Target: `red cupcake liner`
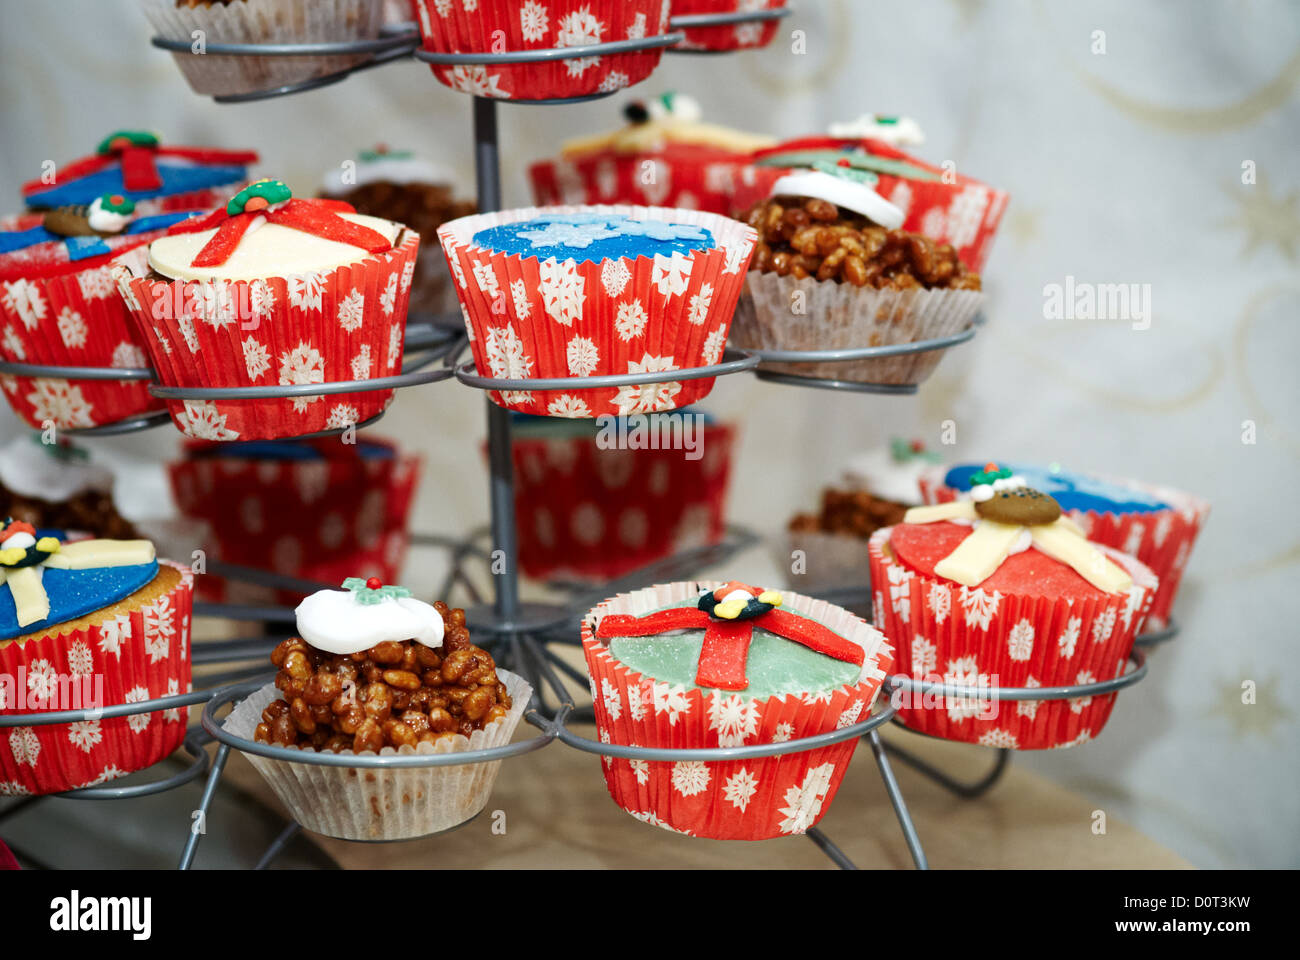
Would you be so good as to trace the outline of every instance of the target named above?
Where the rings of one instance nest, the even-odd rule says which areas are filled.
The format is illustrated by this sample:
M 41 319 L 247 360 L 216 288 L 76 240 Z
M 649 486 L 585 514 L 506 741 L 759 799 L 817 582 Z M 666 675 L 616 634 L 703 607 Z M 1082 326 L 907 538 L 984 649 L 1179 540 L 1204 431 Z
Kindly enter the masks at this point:
M 833 731 L 865 720 L 893 661 L 892 649 L 868 624 L 836 606 L 788 592 L 785 602 L 839 630 L 850 629 L 865 641 L 868 668 L 860 682 L 823 692 L 754 699 L 657 682 L 623 665 L 610 655 L 605 643 L 592 635 L 593 624 L 610 612 L 644 613 L 687 598 L 717 583 L 680 582 L 660 585 L 611 598 L 587 613 L 580 633 L 592 685 L 596 723 L 601 742 L 657 748 L 705 748 L 784 741 Z M 805 832 L 828 811 L 860 737 L 829 746 L 786 755 L 727 762 L 678 761 L 664 762 L 603 758 L 603 772 L 613 801 L 638 820 L 688 835 L 718 839 L 757 840 Z
M 420 457 L 399 455 L 394 444 L 368 437 L 366 442 L 387 445 L 394 454 L 386 458 L 361 458 L 354 447 L 332 440 L 313 443 L 322 458 L 310 461 L 220 456 L 220 445 L 198 442 L 187 445 L 188 458 L 168 465 L 169 479 L 180 513 L 207 525 L 211 536 L 205 545 L 211 560 L 284 574 L 337 587 L 348 576 L 377 576 L 387 583 L 397 583 L 410 540 L 409 517 L 419 479 Z M 302 599 L 302 593 L 248 584 L 209 574 L 199 578 L 199 596 L 218 601 L 293 605 Z
M 1131 573 L 1135 586 L 1124 596 L 1108 595 L 1072 600 L 989 593 L 911 570 L 883 551 L 893 527 L 879 529 L 869 542 L 874 623 L 898 649 L 898 671 L 913 678 L 973 687 L 1044 687 L 1088 684 L 1112 679 L 1124 672 L 1134 639 L 1146 617 L 1159 582 L 1150 569 L 1133 558 L 1105 546 L 1101 550 Z M 1039 749 L 1071 746 L 1096 738 L 1109 717 L 1116 694 L 1061 701 L 1006 701 L 935 697 L 900 691 L 895 700 L 900 720 L 912 729 L 947 739 L 1013 749 Z
M 488 3 L 464 4 L 450 0 L 413 0 L 425 50 L 443 53 L 500 53 L 571 47 L 657 36 L 667 33 L 669 0 L 529 0 L 505 4 Z M 448 86 L 473 95 L 499 99 L 543 100 L 611 93 L 645 79 L 661 61 L 661 48 L 643 52 L 510 65 L 430 65 L 435 77 Z
M 765 47 L 772 41 L 779 27 L 780 19 L 706 27 L 689 28 L 685 30 L 686 39 L 677 46 L 684 49 L 723 51 Z M 756 12 L 761 10 L 784 8 L 787 0 L 672 0 L 672 16 L 742 12 Z
M 55 626 L 55 635 L 0 646 L 0 714 L 34 713 L 44 710 L 117 705 L 184 693 L 191 689 L 190 632 L 193 580 L 190 569 L 168 561 L 158 563 L 180 570 L 182 578 L 174 589 L 139 610 L 74 631 Z M 172 754 L 183 742 L 188 714 L 186 707 L 173 710 L 108 719 L 28 727 L 0 728 L 0 796 L 19 796 L 55 793 L 103 783 L 149 766 Z M 39 706 L 29 699 L 63 683 L 65 690 L 102 680 L 102 700 L 85 688 L 82 700 Z
M 684 369 L 715 364 L 720 360 L 757 234 L 751 227 L 719 216 L 688 209 L 620 206 L 527 208 L 465 217 L 443 225 L 438 232 L 457 285 L 479 374 L 496 378 L 552 378 Z M 704 226 L 712 232 L 716 248 L 684 255 L 626 258 L 581 263 L 492 252 L 473 245 L 472 237 L 481 229 L 540 216 L 600 212 Z M 663 411 L 684 407 L 710 393 L 714 380 L 707 378 L 623 387 L 561 391 L 488 391 L 492 401 L 508 408 L 541 415 L 574 418 Z
M 519 564 L 526 575 L 538 579 L 558 576 L 586 580 L 610 580 L 686 549 L 718 542 L 725 533 L 725 509 L 735 431 L 731 425 L 707 424 L 702 428 L 700 460 L 687 460 L 682 450 L 602 449 L 593 436 L 515 437 L 511 443 L 515 472 L 515 510 L 519 520 Z
M 17 279 L 0 282 L 0 358 L 10 362 L 70 366 L 135 368 L 148 367 L 149 361 L 116 287 L 111 266 L 100 265 L 60 275 Z M 43 429 L 47 420 L 60 429 L 103 426 L 137 414 L 163 409 L 162 402 L 150 396 L 143 382 L 16 377 L 0 375 L 0 388 L 17 415 L 33 428 Z M 113 262 L 140 261 L 142 245 Z
M 1107 482 L 1127 486 L 1169 504 L 1168 509 L 1139 513 L 1124 513 L 1072 510 L 1066 512 L 1081 528 L 1090 540 L 1133 556 L 1151 569 L 1159 580 L 1159 586 L 1150 608 L 1145 627 L 1149 631 L 1161 630 L 1169 625 L 1173 606 L 1187 562 L 1201 527 L 1209 515 L 1210 504 L 1202 498 L 1176 489 L 1126 479 L 1098 476 Z M 925 503 L 937 503 L 955 500 L 959 492 L 943 484 L 948 467 L 937 467 L 926 470 L 918 480 Z
M 162 384 L 183 387 L 237 387 L 332 382 L 370 379 L 400 373 L 408 301 L 419 243 L 419 235 L 407 229 L 404 240 L 393 250 L 327 272 L 247 281 L 154 281 L 121 267 L 114 273 Z M 175 425 L 189 437 L 219 441 L 287 438 L 360 423 L 381 413 L 392 400 L 393 389 L 284 399 L 230 400 L 170 400 L 166 403 Z
M 536 162 L 528 169 L 535 202 L 540 205 L 621 203 L 693 209 L 729 216 L 737 212 L 734 196 L 737 185 L 753 180 L 759 168 L 751 166 L 749 155 L 697 144 L 669 144 L 660 150 L 629 153 L 611 149 L 598 150 L 575 157 Z

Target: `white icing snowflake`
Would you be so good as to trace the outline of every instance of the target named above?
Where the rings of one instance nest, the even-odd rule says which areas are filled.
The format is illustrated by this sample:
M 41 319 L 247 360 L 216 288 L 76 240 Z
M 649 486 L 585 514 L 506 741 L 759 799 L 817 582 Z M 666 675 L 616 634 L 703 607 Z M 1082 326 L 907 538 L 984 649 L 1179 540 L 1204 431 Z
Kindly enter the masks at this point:
M 1112 607 L 1107 607 L 1098 613 L 1091 624 L 1091 635 L 1094 643 L 1102 643 L 1109 640 L 1114 630 L 1117 618 L 1117 610 Z
M 596 370 L 599 362 L 599 352 L 597 347 L 591 339 L 580 336 L 576 336 L 568 342 L 566 349 L 566 359 L 569 372 L 575 376 L 588 376 Z
M 745 811 L 751 799 L 757 791 L 758 779 L 746 768 L 742 767 L 724 782 L 723 797 L 741 811 Z
M 49 419 L 58 427 L 66 428 L 87 427 L 93 426 L 92 406 L 84 397 L 80 388 L 67 381 L 42 379 L 34 379 L 32 382 L 35 390 L 27 395 L 27 400 L 34 407 L 33 414 L 38 423 Z
M 57 324 L 60 336 L 64 344 L 69 348 L 79 348 L 84 347 L 87 336 L 87 326 L 80 313 L 66 306 L 61 311 L 57 320 Z
M 390 326 L 387 346 L 386 361 L 386 366 L 391 369 L 399 365 L 402 355 L 402 348 L 404 333 L 404 325 L 399 321 Z
M 526 286 L 523 280 L 515 280 L 510 285 L 512 301 L 516 318 L 523 320 L 528 318 L 531 313 L 531 304 Z
M 676 395 L 681 392 L 681 384 L 675 380 L 664 382 L 621 386 L 611 402 L 620 415 L 639 412 L 652 412 L 673 409 Z M 672 356 L 656 357 L 646 352 L 641 361 L 629 361 L 627 373 L 661 372 L 678 369 Z
M 122 341 L 114 348 L 110 363 L 112 367 L 125 369 L 134 368 L 143 368 L 148 366 L 148 360 L 143 350 L 135 344 L 128 341 Z
M 558 261 L 553 257 L 540 263 L 540 291 L 542 295 L 544 308 L 549 316 L 557 322 L 566 326 L 581 318 L 585 301 L 584 278 L 578 271 L 576 263 L 572 260 Z
M 568 394 L 562 394 L 550 401 L 547 406 L 547 412 L 549 416 L 573 419 L 588 419 L 592 417 L 592 413 L 585 400 Z
M 370 344 L 363 344 L 359 349 L 357 354 L 350 362 L 350 366 L 353 380 L 363 380 L 369 378 L 372 365 Z
M 3 345 L 5 350 L 19 361 L 26 360 L 26 349 L 21 337 L 12 325 L 6 325 L 3 341 Z
M 108 298 L 115 292 L 115 285 L 111 272 L 106 266 L 98 269 L 83 271 L 76 274 L 77 282 L 83 297 L 87 300 Z
M 129 728 L 136 733 L 142 733 L 149 725 L 152 715 L 148 713 L 129 714 L 126 718 Z M 146 701 L 150 698 L 147 688 L 143 686 L 135 686 L 124 695 L 124 703 L 137 703 Z
M 628 341 L 643 334 L 648 322 L 648 316 L 644 307 L 636 301 L 629 301 L 618 305 L 615 323 L 615 330 L 621 340 Z
M 1016 661 L 1025 661 L 1029 659 L 1032 653 L 1035 632 L 1033 626 L 1028 619 L 1021 619 L 1011 630 L 1008 636 L 1009 657 Z
M 332 408 L 326 421 L 326 429 L 335 430 L 340 430 L 355 426 L 359 418 L 359 413 L 356 407 L 350 404 L 339 403 Z
M 601 685 L 602 701 L 610 720 L 616 721 L 622 716 L 622 702 L 618 689 L 613 686 L 608 679 L 602 678 Z
M 937 647 L 919 635 L 915 635 L 911 644 L 911 668 L 913 676 L 922 677 L 933 673 L 937 668 Z
M 759 711 L 757 703 L 752 699 L 736 695 L 727 696 L 715 691 L 710 698 L 708 709 L 709 727 L 718 733 L 718 745 L 722 747 L 741 746 L 747 738 L 756 735 L 759 721 Z
M 19 319 L 29 331 L 34 330 L 46 314 L 47 308 L 45 300 L 38 284 L 22 279 L 4 283 L 4 293 L 0 296 L 6 308 L 17 315 Z
M 786 722 L 776 724 L 772 737 L 772 743 L 783 742 L 787 742 L 792 739 L 794 732 L 794 727 L 792 723 Z
M 122 643 L 131 639 L 132 631 L 130 616 L 120 615 L 115 618 L 101 623 L 99 627 L 99 639 L 98 644 L 102 653 L 120 656 Z
M 1071 617 L 1068 621 L 1061 635 L 1058 639 L 1058 646 L 1062 652 L 1062 656 L 1067 659 L 1073 656 L 1081 631 L 1082 617 Z
M 324 360 L 321 352 L 302 340 L 296 347 L 283 353 L 280 358 L 278 381 L 279 385 L 295 385 L 323 383 L 325 379 L 324 370 Z M 309 406 L 322 398 L 317 396 L 297 396 L 292 398 L 293 408 L 300 413 L 305 412 Z
M 520 10 L 521 33 L 527 42 L 539 42 L 544 39 L 548 29 L 549 21 L 546 7 L 535 0 L 526 0 Z
M 555 46 L 561 48 L 598 44 L 605 27 L 590 11 L 590 7 L 584 7 L 560 17 L 557 29 Z M 574 58 L 563 61 L 569 76 L 574 77 L 581 76 L 587 69 L 597 66 L 600 62 L 600 56 Z
M 727 332 L 724 324 L 706 336 L 702 350 L 702 358 L 706 365 L 714 365 L 720 362 L 725 348 Z
M 20 728 L 13 729 L 9 735 L 8 740 L 11 752 L 17 764 L 35 767 L 42 748 L 35 732 L 29 728 Z
M 170 645 L 176 634 L 175 613 L 170 597 L 164 596 L 144 608 L 144 638 L 146 651 L 149 655 L 152 664 L 169 656 Z
M 607 295 L 612 299 L 620 296 L 631 278 L 631 273 L 622 259 L 610 259 L 603 264 L 601 274 L 601 283 Z
M 968 626 L 973 626 L 986 631 L 990 622 L 999 607 L 1001 596 L 999 592 L 995 591 L 991 594 L 986 594 L 982 589 L 961 586 L 960 601 L 964 609 L 965 621 Z
M 684 685 L 655 682 L 652 686 L 653 708 L 656 714 L 664 713 L 668 715 L 670 726 L 675 726 L 680 715 L 690 712 L 691 703 L 687 696 Z
M 662 296 L 668 297 L 684 294 L 689 286 L 689 281 L 693 266 L 693 260 L 678 251 L 674 251 L 669 257 L 656 253 L 653 262 L 651 282 Z
M 270 356 L 268 349 L 253 337 L 249 336 L 242 342 L 242 349 L 246 367 L 246 372 L 249 380 L 255 380 L 262 376 L 270 367 L 271 363 Z
M 226 428 L 227 416 L 221 413 L 213 402 L 184 400 L 184 410 L 175 416 L 178 425 L 185 435 L 193 438 L 220 441 L 236 440 L 240 432 Z
M 453 88 L 472 95 L 491 98 L 508 98 L 512 95 L 501 86 L 501 76 L 497 73 L 490 73 L 484 65 L 457 65 L 449 71 L 444 71 L 442 77 Z
M 789 787 L 784 796 L 785 806 L 778 810 L 784 816 L 778 825 L 781 832 L 788 834 L 802 834 L 817 821 L 835 769 L 833 763 L 826 763 L 809 769 L 800 785 Z
M 1017 738 L 1012 734 L 1004 730 L 995 728 L 986 732 L 979 737 L 978 743 L 985 746 L 1006 749 L 1014 749 L 1018 747 Z
M 68 659 L 70 674 L 75 677 L 84 677 L 92 675 L 94 670 L 94 661 L 91 649 L 84 641 L 76 640 L 70 646 L 68 652 Z
M 707 787 L 711 779 L 711 774 L 706 764 L 698 761 L 680 761 L 673 764 L 671 775 L 672 788 L 683 797 L 688 797 L 696 795 L 704 791 Z
M 292 305 L 301 309 L 317 311 L 321 309 L 326 282 L 326 277 L 318 273 L 310 273 L 303 275 L 294 275 L 287 278 L 286 288 L 289 300 Z
M 688 313 L 688 321 L 695 325 L 702 325 L 708 317 L 712 299 L 713 289 L 710 284 L 704 283 L 701 287 L 700 292 L 691 297 Z
M 337 318 L 340 325 L 345 331 L 351 332 L 361 327 L 364 315 L 364 294 L 359 290 L 353 290 L 340 300 L 338 306 Z
M 73 746 L 88 754 L 91 749 L 102 741 L 102 734 L 99 721 L 92 720 L 90 721 L 76 722 L 69 724 L 68 739 Z

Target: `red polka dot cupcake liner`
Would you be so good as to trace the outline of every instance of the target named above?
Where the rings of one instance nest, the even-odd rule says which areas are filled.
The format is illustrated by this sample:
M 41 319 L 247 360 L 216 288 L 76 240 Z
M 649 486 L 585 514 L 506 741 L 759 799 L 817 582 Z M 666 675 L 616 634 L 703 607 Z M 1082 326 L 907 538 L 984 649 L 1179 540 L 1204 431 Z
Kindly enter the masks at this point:
M 374 379 L 400 373 L 408 303 L 419 243 L 419 235 L 407 229 L 401 243 L 390 251 L 330 271 L 247 281 L 172 281 L 146 278 L 141 270 L 115 269 L 122 296 L 149 353 L 160 384 L 173 387 L 213 387 L 284 386 Z M 289 438 L 359 424 L 382 413 L 392 400 L 393 389 L 364 392 L 246 400 L 167 400 L 167 407 L 177 428 L 191 438 L 221 441 Z
M 523 0 L 511 3 L 463 3 L 458 0 L 413 0 L 425 50 L 440 53 L 503 53 L 575 47 L 575 58 L 522 64 L 430 65 L 436 78 L 446 85 L 472 95 L 505 100 L 546 100 L 612 93 L 645 79 L 661 61 L 662 49 L 611 55 L 577 56 L 582 46 L 649 38 L 667 33 L 670 0 Z
M 822 601 L 787 592 L 784 601 L 846 637 L 857 638 L 866 649 L 868 668 L 861 681 L 829 690 L 755 698 L 655 681 L 623 665 L 610 654 L 606 642 L 593 636 L 594 623 L 607 614 L 640 615 L 698 595 L 700 589 L 720 586 L 714 583 L 675 582 L 615 596 L 588 612 L 580 634 L 591 680 L 598 736 L 603 743 L 670 749 L 709 748 L 780 742 L 830 732 L 867 720 L 884 678 L 893 668 L 893 652 L 873 628 L 849 612 Z M 603 757 L 602 770 L 613 801 L 636 819 L 679 833 L 712 839 L 757 840 L 804 833 L 828 811 L 860 738 L 854 737 L 830 746 L 796 753 L 738 761 L 648 761 Z
M 176 568 L 182 576 L 174 588 L 139 609 L 77 629 L 54 626 L 50 635 L 20 643 L 0 641 L 0 715 L 120 705 L 185 693 L 191 689 L 190 638 L 193 576 L 188 568 L 161 560 L 158 566 Z M 157 763 L 179 748 L 186 732 L 187 708 L 113 718 L 37 726 L 0 728 L 0 796 L 44 795 L 101 784 Z
M 1100 550 L 1130 573 L 1134 584 L 1127 594 L 1074 599 L 1013 595 L 964 586 L 945 579 L 916 572 L 899 562 L 888 548 L 892 527 L 876 531 L 869 543 L 874 622 L 898 650 L 898 672 L 914 679 L 974 688 L 1022 688 L 1085 685 L 1113 679 L 1125 671 L 1136 634 L 1146 618 L 1159 583 L 1150 569 L 1135 559 L 1103 545 Z M 1061 700 L 1021 701 L 933 696 L 902 690 L 895 698 L 899 719 L 911 729 L 947 739 L 1013 749 L 1039 749 L 1074 746 L 1099 736 L 1114 706 L 1115 694 Z

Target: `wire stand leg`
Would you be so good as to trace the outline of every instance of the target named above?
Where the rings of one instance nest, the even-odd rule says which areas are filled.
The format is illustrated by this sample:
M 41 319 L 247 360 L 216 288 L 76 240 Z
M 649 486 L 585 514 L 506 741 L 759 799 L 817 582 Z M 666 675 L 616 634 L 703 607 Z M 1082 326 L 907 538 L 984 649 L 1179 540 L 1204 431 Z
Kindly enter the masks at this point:
M 906 750 L 891 744 L 886 744 L 885 749 L 912 768 L 934 781 L 957 796 L 969 799 L 975 798 L 985 793 L 1000 780 L 1009 763 L 1011 751 L 1007 749 L 998 749 L 994 766 L 986 775 L 971 783 L 963 783 L 952 778 L 940 770 Z
M 911 855 L 917 869 L 928 870 L 928 862 L 910 814 L 894 774 L 883 744 L 876 730 L 872 730 L 867 736 L 871 744 L 873 754 Z
M 221 744 L 218 749 L 203 792 L 198 810 L 201 814 L 200 819 L 191 823 L 189 833 L 178 866 L 178 870 L 188 870 L 192 865 L 202 833 L 206 832 L 208 812 L 231 749 L 228 744 Z
M 814 826 L 809 828 L 806 832 L 806 836 L 810 839 L 839 867 L 844 870 L 858 870 L 856 866 L 839 847 L 830 840 L 819 828 Z
M 258 871 L 266 870 L 274 859 L 280 854 L 290 841 L 300 833 L 302 828 L 296 821 L 291 821 L 276 837 L 258 861 L 254 868 Z

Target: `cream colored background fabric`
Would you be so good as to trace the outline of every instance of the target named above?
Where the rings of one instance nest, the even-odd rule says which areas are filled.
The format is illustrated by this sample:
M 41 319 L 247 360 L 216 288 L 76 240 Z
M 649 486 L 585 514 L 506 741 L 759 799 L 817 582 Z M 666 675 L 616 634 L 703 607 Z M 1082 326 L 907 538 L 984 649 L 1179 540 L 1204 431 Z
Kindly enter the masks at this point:
M 815 495 L 850 453 L 903 433 L 937 444 L 943 420 L 957 423 L 956 457 L 1050 460 L 1179 486 L 1211 498 L 1215 508 L 1191 563 L 1176 612 L 1185 629 L 1177 641 L 1153 655 L 1150 679 L 1122 696 L 1104 736 L 1080 749 L 1016 759 L 1091 798 L 1200 866 L 1300 866 L 1300 711 L 1295 653 L 1300 539 L 1293 506 L 1300 445 L 1296 367 L 1300 302 L 1300 9 L 1279 0 L 1185 3 L 801 0 L 781 39 L 769 50 L 723 58 L 669 57 L 638 95 L 675 89 L 696 95 L 709 118 L 780 135 L 809 133 L 866 110 L 914 115 L 930 137 L 920 153 L 1010 190 L 1013 199 L 986 272 L 990 323 L 974 342 L 953 352 L 916 398 L 877 398 L 765 385 L 745 376 L 719 382 L 708 407 L 743 419 L 743 446 L 733 492 L 734 518 L 769 534 Z M 0 194 L 16 209 L 18 183 L 39 174 L 41 160 L 81 157 L 112 128 L 153 127 L 175 142 L 258 148 L 264 172 L 311 191 L 323 171 L 378 141 L 417 150 L 455 169 L 470 188 L 469 103 L 412 62 L 365 73 L 327 90 L 260 104 L 221 107 L 191 94 L 168 56 L 147 46 L 148 28 L 130 0 L 1 1 Z M 378 433 L 397 436 L 429 457 L 415 528 L 453 535 L 485 522 L 482 397 L 453 383 L 403 392 Z M 623 98 L 578 107 L 500 107 L 507 203 L 528 201 L 522 170 L 529 160 L 553 153 L 564 137 L 615 125 Z M 1152 324 L 1043 320 L 1043 287 L 1069 275 L 1082 282 L 1151 284 Z M 124 465 L 127 508 L 145 510 L 162 487 L 154 462 L 172 452 L 179 435 L 164 429 L 95 444 L 96 454 Z M 441 560 L 425 553 L 412 558 L 410 585 L 431 588 Z M 770 557 L 757 551 L 728 572 L 755 578 L 775 575 Z M 807 53 L 792 54 L 788 34 L 806 30 Z M 1244 680 L 1257 684 L 1257 704 L 1240 704 Z M 1242 185 L 1245 161 L 1254 162 L 1259 182 Z M 1257 442 L 1243 444 L 1244 421 L 1253 421 Z M 3 431 L 18 429 L 6 408 Z

